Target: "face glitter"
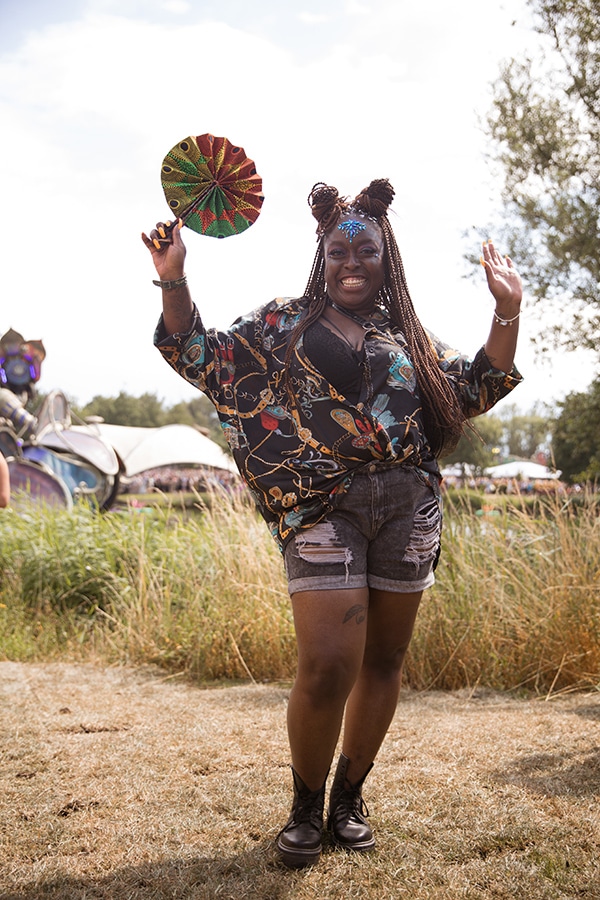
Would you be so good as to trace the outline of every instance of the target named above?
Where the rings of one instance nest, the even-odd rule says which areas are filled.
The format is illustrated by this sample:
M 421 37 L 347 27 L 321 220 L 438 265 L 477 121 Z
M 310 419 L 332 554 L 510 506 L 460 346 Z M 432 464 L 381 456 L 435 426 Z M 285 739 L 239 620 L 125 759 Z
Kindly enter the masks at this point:
M 338 225 L 338 230 L 341 230 L 347 238 L 349 243 L 351 243 L 354 237 L 361 232 L 366 230 L 366 224 L 353 219 L 349 219 Z

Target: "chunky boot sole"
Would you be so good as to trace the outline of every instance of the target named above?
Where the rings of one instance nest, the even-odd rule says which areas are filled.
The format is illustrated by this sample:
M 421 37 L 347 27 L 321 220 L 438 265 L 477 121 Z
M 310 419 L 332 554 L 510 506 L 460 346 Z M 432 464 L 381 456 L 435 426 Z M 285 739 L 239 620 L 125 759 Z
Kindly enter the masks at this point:
M 290 818 L 277 837 L 276 845 L 285 866 L 296 869 L 314 865 L 320 858 L 322 847 L 323 812 L 324 805 L 325 781 L 319 790 L 310 791 L 296 771 L 292 768 L 294 787 L 294 799 Z
M 281 860 L 286 867 L 295 869 L 307 867 L 316 864 L 319 860 L 321 853 L 321 847 L 314 849 L 308 849 L 292 848 L 288 847 L 279 839 L 277 842 L 277 848 L 280 854 Z
M 358 842 L 348 843 L 338 839 L 334 834 L 331 828 L 329 830 L 332 844 L 338 848 L 353 852 L 368 852 L 374 849 L 375 845 L 375 838 L 371 837 L 370 839 Z
M 362 786 L 373 765 L 372 763 L 358 782 L 351 784 L 346 777 L 349 760 L 342 752 L 339 759 L 331 790 L 327 826 L 333 845 L 348 851 L 359 852 L 367 852 L 375 848 L 375 839 L 365 817 L 369 814 L 362 797 Z

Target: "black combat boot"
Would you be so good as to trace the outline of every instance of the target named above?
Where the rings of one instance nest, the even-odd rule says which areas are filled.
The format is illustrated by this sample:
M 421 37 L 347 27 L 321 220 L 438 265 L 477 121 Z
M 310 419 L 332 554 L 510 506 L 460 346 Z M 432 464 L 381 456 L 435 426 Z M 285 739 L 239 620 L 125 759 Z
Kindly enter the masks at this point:
M 325 787 L 325 782 L 320 789 L 311 792 L 296 771 L 292 768 L 294 784 L 294 798 L 290 818 L 278 836 L 277 845 L 283 863 L 290 868 L 300 868 L 311 865 L 317 862 L 321 854 Z
M 354 785 L 347 780 L 346 773 L 349 760 L 345 755 L 341 753 L 331 789 L 328 814 L 328 826 L 334 844 L 345 849 L 364 852 L 372 849 L 376 844 L 370 827 L 366 821 L 368 811 L 361 794 L 363 782 L 373 767 L 373 762 L 369 767 L 361 779 Z

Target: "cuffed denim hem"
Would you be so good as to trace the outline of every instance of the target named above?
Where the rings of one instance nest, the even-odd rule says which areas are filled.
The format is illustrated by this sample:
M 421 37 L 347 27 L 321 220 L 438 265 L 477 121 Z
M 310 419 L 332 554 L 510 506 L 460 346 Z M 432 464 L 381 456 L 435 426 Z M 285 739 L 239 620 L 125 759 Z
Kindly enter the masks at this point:
M 312 591 L 350 589 L 358 589 L 367 587 L 366 577 L 363 575 L 345 576 L 341 574 L 340 575 L 320 576 L 312 576 L 300 578 L 296 578 L 288 582 L 288 590 L 290 595 L 304 591 Z

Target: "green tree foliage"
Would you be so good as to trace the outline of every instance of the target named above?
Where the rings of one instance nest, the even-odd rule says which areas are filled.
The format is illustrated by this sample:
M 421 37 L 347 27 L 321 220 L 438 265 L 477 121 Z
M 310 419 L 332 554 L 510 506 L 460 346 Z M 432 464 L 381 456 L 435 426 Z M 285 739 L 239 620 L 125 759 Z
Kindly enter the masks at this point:
M 189 402 L 180 402 L 166 411 L 165 418 L 165 424 L 186 424 L 198 428 L 226 450 L 228 446 L 223 434 L 216 411 L 209 399 L 203 393 Z
M 225 449 L 226 445 L 216 412 L 207 397 L 201 395 L 188 402 L 181 402 L 171 407 L 165 407 L 164 403 L 154 394 L 146 393 L 139 397 L 135 397 L 123 391 L 116 397 L 96 396 L 82 408 L 73 407 L 74 412 L 82 419 L 93 416 L 100 416 L 107 424 L 124 425 L 140 427 L 158 427 L 169 424 L 184 424 L 198 428 Z
M 554 424 L 552 444 L 555 464 L 562 472 L 562 478 L 571 482 L 600 481 L 600 379 L 596 379 L 587 392 L 570 394 L 560 403 L 561 411 Z
M 510 426 L 507 433 L 509 455 L 529 459 L 533 458 L 537 451 L 546 444 L 549 431 L 549 423 L 546 417 L 533 414 L 515 415 L 510 421 Z
M 503 430 L 503 424 L 497 416 L 487 414 L 476 420 L 474 424 L 474 429 L 467 429 L 453 452 L 442 459 L 442 466 L 458 464 L 475 468 L 476 473 L 481 474 L 485 468 L 493 465 L 498 461 L 499 449 L 502 442 Z
M 500 462 L 507 456 L 531 459 L 540 451 L 549 452 L 553 418 L 536 407 L 527 413 L 521 413 L 515 404 L 508 404 L 498 414 L 487 414 L 472 421 L 475 433 L 468 429 L 452 454 L 442 460 L 443 466 L 457 464 L 472 466 L 478 474 L 482 473 L 484 469 Z
M 552 424 L 554 414 L 549 408 L 540 403 L 526 413 L 521 413 L 516 404 L 505 404 L 499 413 L 503 426 L 503 447 L 507 455 L 531 460 L 540 450 L 548 455 L 550 448 Z
M 125 392 L 121 391 L 117 397 L 110 397 L 96 396 L 80 411 L 81 417 L 100 416 L 107 424 L 124 425 L 142 427 L 157 427 L 165 424 L 165 411 L 162 403 L 155 394 L 145 393 L 139 397 L 135 397 Z
M 539 48 L 535 55 L 507 62 L 494 86 L 493 101 L 486 126 L 493 143 L 493 154 L 504 172 L 503 198 L 508 225 L 492 230 L 503 239 L 537 302 L 543 305 L 543 323 L 538 340 L 540 345 L 571 350 L 581 346 L 600 352 L 600 4 L 597 0 L 529 0 L 540 36 Z

